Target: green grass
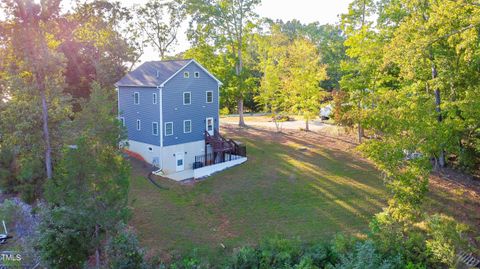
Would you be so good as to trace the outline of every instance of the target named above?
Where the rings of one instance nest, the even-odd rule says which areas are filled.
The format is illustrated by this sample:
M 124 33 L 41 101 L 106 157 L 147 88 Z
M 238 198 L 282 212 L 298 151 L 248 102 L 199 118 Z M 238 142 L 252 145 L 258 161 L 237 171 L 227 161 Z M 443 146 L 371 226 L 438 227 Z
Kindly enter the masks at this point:
M 360 234 L 368 230 L 368 223 L 372 216 L 384 207 L 387 194 L 378 173 L 371 165 L 357 157 L 353 153 L 336 148 L 335 139 L 319 135 L 280 134 L 254 129 L 225 129 L 228 136 L 247 143 L 248 162 L 212 176 L 194 185 L 182 185 L 164 180 L 159 183 L 169 188 L 163 191 L 155 187 L 142 176 L 144 172 L 139 165 L 134 163 L 134 174 L 130 196 L 134 214 L 131 224 L 136 228 L 142 243 L 155 254 L 164 253 L 189 254 L 195 247 L 200 254 L 214 259 L 220 257 L 221 253 L 246 244 L 256 244 L 264 238 L 278 235 L 289 238 L 296 237 L 306 241 L 329 240 L 337 232 Z M 308 147 L 307 151 L 299 151 L 298 147 Z M 222 244 L 227 247 L 223 251 Z

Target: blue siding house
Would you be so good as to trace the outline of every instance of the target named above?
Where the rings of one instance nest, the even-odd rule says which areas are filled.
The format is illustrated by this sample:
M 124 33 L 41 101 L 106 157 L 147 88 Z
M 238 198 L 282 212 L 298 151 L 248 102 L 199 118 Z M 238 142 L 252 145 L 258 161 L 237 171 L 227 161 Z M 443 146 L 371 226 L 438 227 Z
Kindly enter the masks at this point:
M 222 83 L 197 62 L 193 60 L 176 60 L 172 61 L 150 61 L 144 63 L 117 82 L 119 118 L 126 129 L 128 134 L 128 150 L 139 155 L 146 161 L 159 168 L 157 172 L 177 180 L 205 176 L 214 172 L 215 167 L 206 168 L 210 163 L 219 166 L 232 166 L 224 163 L 234 162 L 241 163 L 240 158 L 236 158 L 238 154 L 238 144 L 231 140 L 227 140 L 219 135 L 219 89 Z

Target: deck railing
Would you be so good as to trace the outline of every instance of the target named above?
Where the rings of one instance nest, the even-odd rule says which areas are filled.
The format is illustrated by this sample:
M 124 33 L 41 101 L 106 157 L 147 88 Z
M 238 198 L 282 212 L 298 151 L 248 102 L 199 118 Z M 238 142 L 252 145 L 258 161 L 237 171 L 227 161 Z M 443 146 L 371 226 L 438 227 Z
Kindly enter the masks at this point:
M 222 163 L 239 159 L 243 158 L 245 156 L 236 155 L 228 153 L 223 152 L 220 152 L 216 153 L 209 153 L 201 155 L 195 156 L 195 161 L 193 165 L 193 169 L 197 169 L 206 166 Z

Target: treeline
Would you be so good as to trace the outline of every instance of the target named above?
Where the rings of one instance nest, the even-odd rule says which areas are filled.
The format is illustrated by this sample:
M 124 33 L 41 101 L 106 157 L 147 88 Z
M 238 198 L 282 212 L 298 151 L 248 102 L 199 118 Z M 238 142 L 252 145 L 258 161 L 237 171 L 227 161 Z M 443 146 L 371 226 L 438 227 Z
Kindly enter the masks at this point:
M 260 18 L 254 11 L 260 0 L 222 1 L 197 0 L 164 2 L 152 0 L 142 6 L 127 8 L 114 1 L 75 1 L 67 11 L 62 11 L 59 0 L 45 0 L 39 4 L 32 0 L 2 0 L 0 27 L 0 184 L 2 194 L 19 195 L 40 213 L 28 219 L 39 233 L 31 233 L 33 245 L 20 242 L 18 248 L 34 250 L 35 258 L 48 268 L 80 268 L 84 266 L 138 268 L 144 265 L 144 257 L 133 232 L 125 226 L 130 214 L 127 204 L 129 169 L 117 145 L 125 135 L 116 118 L 114 83 L 136 64 L 148 44 L 156 48 L 161 59 L 168 59 L 182 21 L 189 21 L 188 36 L 192 48 L 174 57 L 195 58 L 225 83 L 221 90 L 223 108 L 226 113 L 240 112 L 240 125 L 244 125 L 243 110 L 264 110 L 277 116 L 294 113 L 303 116 L 306 122 L 316 117 L 322 104 L 333 97 L 336 123 L 358 128 L 359 141 L 366 139 L 359 149 L 383 172 L 386 184 L 392 194 L 386 209 L 372 219 L 371 234 L 365 241 L 354 243 L 328 262 L 337 269 L 347 260 L 362 262 L 359 257 L 369 254 L 375 269 L 386 259 L 392 262 L 390 268 L 453 267 L 456 252 L 467 249 L 462 226 L 443 216 L 427 214 L 423 204 L 428 188 L 428 178 L 433 166 L 452 165 L 474 173 L 478 171 L 480 144 L 480 58 L 479 49 L 480 7 L 474 1 L 392 0 L 354 0 L 338 25 L 302 24 L 298 21 L 284 22 Z M 261 267 L 269 251 L 280 251 L 261 247 L 242 250 L 235 258 L 234 268 L 308 268 L 326 267 L 320 258 L 302 256 L 310 250 L 290 248 L 277 258 L 293 257 L 283 267 Z M 11 204 L 2 208 L 2 217 L 8 221 L 12 212 L 26 207 Z M 197 266 L 195 260 L 186 260 L 187 265 Z

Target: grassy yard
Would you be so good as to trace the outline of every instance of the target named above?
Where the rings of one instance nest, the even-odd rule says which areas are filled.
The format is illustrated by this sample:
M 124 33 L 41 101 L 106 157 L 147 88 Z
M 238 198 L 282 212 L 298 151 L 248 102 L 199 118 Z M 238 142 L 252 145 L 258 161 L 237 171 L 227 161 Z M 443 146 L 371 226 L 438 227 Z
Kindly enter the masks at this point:
M 188 185 L 183 185 L 165 180 L 158 181 L 169 189 L 161 190 L 155 187 L 143 177 L 145 169 L 135 162 L 131 194 L 131 204 L 134 210 L 132 223 L 137 230 L 142 241 L 154 254 L 169 253 L 185 254 L 196 248 L 198 252 L 211 258 L 219 257 L 222 251 L 230 252 L 233 248 L 247 244 L 256 244 L 263 238 L 279 235 L 289 238 L 296 237 L 309 241 L 314 240 L 328 240 L 337 232 L 360 234 L 366 231 L 368 223 L 373 214 L 378 213 L 385 204 L 387 193 L 378 174 L 370 164 L 359 158 L 349 150 L 353 145 L 328 136 L 310 133 L 296 132 L 280 134 L 258 129 L 238 129 L 234 127 L 223 127 L 222 131 L 227 136 L 246 143 L 249 159 L 246 163 L 215 175 L 203 181 Z

